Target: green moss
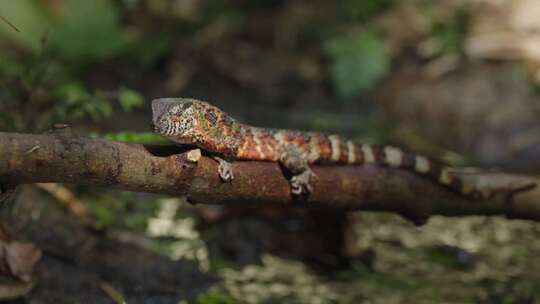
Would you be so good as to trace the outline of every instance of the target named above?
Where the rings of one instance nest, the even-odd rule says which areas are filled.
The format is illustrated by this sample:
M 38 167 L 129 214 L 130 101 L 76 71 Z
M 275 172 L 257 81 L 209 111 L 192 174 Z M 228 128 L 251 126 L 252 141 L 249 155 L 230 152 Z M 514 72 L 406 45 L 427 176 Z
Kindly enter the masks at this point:
M 467 36 L 467 32 L 469 21 L 469 10 L 465 7 L 457 10 L 454 14 L 448 21 L 435 23 L 432 29 L 432 35 L 437 41 L 440 52 L 446 53 L 451 52 L 461 52 L 464 46 L 465 40 Z
M 124 191 L 122 192 L 99 193 L 99 196 L 90 195 L 82 198 L 95 220 L 95 225 L 99 228 L 113 227 L 122 228 L 127 228 L 135 230 L 145 231 L 148 219 L 154 215 L 158 207 L 157 205 L 146 201 L 148 199 L 142 199 L 134 193 Z
M 204 294 L 198 296 L 194 301 L 191 301 L 188 303 L 193 304 L 233 304 L 238 302 L 234 300 L 234 299 L 223 293 L 212 292 Z
M 118 132 L 114 133 L 91 133 L 89 137 L 96 138 L 107 139 L 107 140 L 137 143 L 151 144 L 158 143 L 162 143 L 169 142 L 159 135 L 154 133 L 148 132 Z

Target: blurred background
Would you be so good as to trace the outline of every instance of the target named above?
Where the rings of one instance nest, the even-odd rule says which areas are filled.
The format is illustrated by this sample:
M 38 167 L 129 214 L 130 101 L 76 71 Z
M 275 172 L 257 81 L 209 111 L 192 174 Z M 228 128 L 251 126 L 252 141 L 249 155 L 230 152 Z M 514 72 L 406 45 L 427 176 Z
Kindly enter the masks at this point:
M 257 125 L 340 133 L 359 141 L 399 145 L 458 166 L 480 166 L 497 170 L 535 174 L 540 168 L 540 17 L 539 0 L 343 0 L 335 1 L 313 0 L 0 0 L 0 130 L 12 132 L 45 132 L 60 122 L 71 125 L 74 133 L 120 141 L 156 144 L 161 140 L 149 132 L 151 99 L 159 97 L 191 97 L 212 102 L 243 122 Z M 13 239 L 29 240 L 43 250 L 43 258 L 36 268 L 33 288 L 18 289 L 19 303 L 68 303 L 89 301 L 100 303 L 206 303 L 540 303 L 540 264 L 535 259 L 540 253 L 540 225 L 495 217 L 433 218 L 424 227 L 416 227 L 395 215 L 273 208 L 189 206 L 184 199 L 79 186 L 46 184 L 21 187 L 14 205 L 0 211 L 0 217 Z

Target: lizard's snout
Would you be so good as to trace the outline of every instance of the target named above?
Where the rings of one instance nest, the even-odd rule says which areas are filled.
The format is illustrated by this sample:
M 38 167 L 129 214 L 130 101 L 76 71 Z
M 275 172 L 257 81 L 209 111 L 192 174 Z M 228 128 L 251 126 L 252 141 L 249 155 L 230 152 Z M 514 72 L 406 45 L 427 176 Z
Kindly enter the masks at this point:
M 161 133 L 158 131 L 160 131 L 158 127 L 153 123 L 150 123 L 150 129 L 153 131 L 151 132 L 157 133 Z
M 150 127 L 152 131 L 153 132 L 161 135 L 165 135 L 163 134 L 165 133 L 163 129 L 160 125 L 155 123 L 151 123 L 150 126 Z

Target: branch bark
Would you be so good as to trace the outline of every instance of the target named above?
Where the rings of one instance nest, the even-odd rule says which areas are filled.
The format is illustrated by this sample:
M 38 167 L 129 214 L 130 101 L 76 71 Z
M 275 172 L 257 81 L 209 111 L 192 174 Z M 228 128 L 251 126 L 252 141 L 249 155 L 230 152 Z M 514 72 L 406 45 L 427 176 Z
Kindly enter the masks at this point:
M 456 194 L 422 176 L 402 170 L 369 166 L 313 166 L 317 176 L 312 194 L 303 200 L 291 196 L 288 182 L 278 164 L 269 162 L 236 162 L 232 165 L 236 176 L 232 183 L 223 183 L 217 173 L 217 163 L 209 157 L 201 156 L 185 147 L 165 146 L 148 146 L 74 136 L 65 131 L 38 135 L 0 132 L 0 184 L 7 188 L 20 184 L 53 182 L 112 187 L 124 190 L 186 196 L 192 203 L 225 204 L 239 203 L 250 204 L 280 204 L 290 206 L 321 206 L 359 210 L 395 212 L 421 225 L 432 215 L 460 216 L 469 215 L 504 215 L 510 218 L 540 220 L 540 190 L 535 187 L 537 180 L 529 177 L 506 174 L 469 174 L 478 183 L 499 191 L 490 200 L 474 201 Z

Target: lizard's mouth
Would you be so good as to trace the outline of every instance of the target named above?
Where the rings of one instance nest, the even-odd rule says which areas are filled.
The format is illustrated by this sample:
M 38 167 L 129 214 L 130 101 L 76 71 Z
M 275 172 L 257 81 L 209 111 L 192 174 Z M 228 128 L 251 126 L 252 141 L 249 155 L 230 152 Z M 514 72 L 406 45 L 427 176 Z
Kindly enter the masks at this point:
M 163 136 L 169 135 L 167 133 L 167 130 L 160 127 L 160 126 L 153 123 L 150 124 L 150 125 L 152 132 L 156 133 Z
M 151 127 L 153 132 L 159 134 L 163 136 L 168 136 L 172 135 L 173 131 L 173 125 L 170 121 L 166 120 L 159 120 L 161 121 L 151 123 Z

